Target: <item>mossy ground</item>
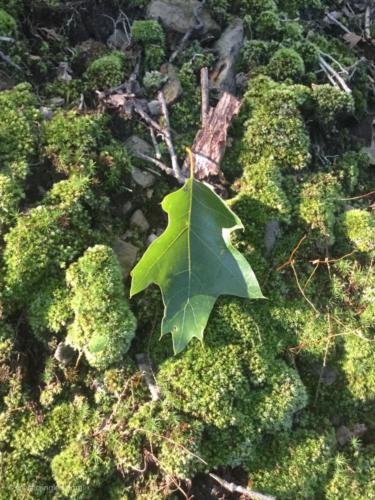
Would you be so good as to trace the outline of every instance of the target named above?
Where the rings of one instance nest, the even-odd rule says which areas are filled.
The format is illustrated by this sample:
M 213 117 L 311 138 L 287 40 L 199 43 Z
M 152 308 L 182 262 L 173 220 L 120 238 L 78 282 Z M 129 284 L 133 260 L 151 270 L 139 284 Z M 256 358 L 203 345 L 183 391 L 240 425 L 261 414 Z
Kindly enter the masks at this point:
M 146 0 L 87 3 L 84 10 L 58 0 L 0 1 L 0 36 L 16 38 L 11 46 L 0 40 L 0 47 L 18 67 L 0 63 L 0 223 L 0 499 L 177 499 L 192 479 L 196 498 L 209 498 L 199 487 L 213 470 L 230 480 L 237 478 L 254 489 L 283 499 L 375 499 L 375 223 L 371 197 L 357 197 L 374 189 L 375 169 L 350 130 L 375 103 L 365 65 L 359 65 L 350 82 L 351 95 L 329 85 L 319 66 L 319 53 L 329 54 L 347 68 L 361 56 L 349 48 L 335 29 L 319 26 L 326 8 L 334 10 L 340 2 L 264 0 L 207 1 L 209 12 L 224 29 L 234 16 L 242 16 L 247 37 L 236 69 L 248 75 L 241 113 L 233 124 L 223 167 L 228 183 L 228 202 L 246 226 L 233 240 L 252 265 L 267 300 L 254 302 L 222 297 L 211 315 L 203 346 L 194 340 L 185 352 L 173 358 L 170 338 L 158 339 L 163 306 L 156 287 L 129 302 L 127 297 L 129 282 L 122 282 L 120 265 L 110 246 L 125 235 L 143 251 L 148 235 L 131 227 L 127 203 L 144 211 L 154 233 L 166 224 L 158 203 L 176 185 L 161 176 L 150 191 L 133 184 L 131 167 L 147 167 L 122 145 L 134 133 L 149 141 L 149 130 L 140 123 L 96 110 L 95 90 L 104 91 L 127 80 L 139 55 L 141 76 L 150 100 L 165 80 L 160 68 L 172 51 L 173 37 L 158 21 L 145 20 Z M 199 69 L 215 63 L 211 37 L 193 40 L 175 62 L 183 93 L 170 110 L 177 154 L 182 159 L 200 124 Z M 103 42 L 111 33 L 120 8 L 131 18 L 132 47 L 112 49 Z M 141 351 L 149 355 L 161 393 L 160 400 L 153 403 L 135 357 Z M 64 365 L 53 357 L 59 342 L 66 340 L 75 349 L 72 360 Z M 57 70 L 62 61 L 70 67 L 67 74 Z M 342 19 L 355 32 L 355 21 Z M 347 439 L 338 439 L 344 428 Z

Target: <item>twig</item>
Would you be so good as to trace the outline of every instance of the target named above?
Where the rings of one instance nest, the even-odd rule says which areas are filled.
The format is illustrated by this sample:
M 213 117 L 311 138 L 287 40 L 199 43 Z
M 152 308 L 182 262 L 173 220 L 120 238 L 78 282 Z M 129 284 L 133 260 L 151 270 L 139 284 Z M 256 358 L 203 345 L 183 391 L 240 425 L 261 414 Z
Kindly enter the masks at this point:
M 155 152 L 155 156 L 157 160 L 159 160 L 161 159 L 161 155 L 159 145 L 156 139 L 155 133 L 153 127 L 152 129 L 151 125 L 149 129 L 151 138 L 154 148 Z
M 175 176 L 175 173 L 173 169 L 167 166 L 162 162 L 156 159 L 144 154 L 140 152 L 135 152 L 134 150 L 133 154 L 137 157 L 144 160 L 154 164 L 168 175 Z
M 343 24 L 335 18 L 336 17 L 327 12 L 326 17 L 330 20 L 335 24 L 341 28 L 345 33 L 351 33 L 351 31 Z
M 291 262 L 290 265 L 291 267 L 296 280 L 297 285 L 303 297 L 309 305 L 310 305 L 317 315 L 319 315 L 320 314 L 316 307 L 315 306 L 306 295 L 299 281 L 297 272 L 294 265 L 294 262 Z
M 375 191 L 372 191 L 363 195 L 355 196 L 357 197 L 343 198 L 338 199 L 341 201 L 349 201 L 361 199 L 369 197 L 375 195 Z
M 366 7 L 365 16 L 365 20 L 364 27 L 365 37 L 367 40 L 371 40 L 371 31 L 370 33 L 371 21 L 370 17 L 371 11 L 370 6 L 368 6 Z
M 171 159 L 173 172 L 176 178 L 180 183 L 184 183 L 185 178 L 182 174 L 181 170 L 178 163 L 177 157 L 172 140 L 168 109 L 164 95 L 161 90 L 158 95 L 158 99 L 161 105 L 162 112 L 164 119 L 164 126 L 162 132 L 164 136 L 165 142 L 168 148 Z
M 307 235 L 304 235 L 293 249 L 288 260 L 288 261 L 283 264 L 278 266 L 275 270 L 280 271 L 287 267 L 293 262 L 294 262 L 294 257 L 296 253 L 299 249 L 301 245 L 305 240 L 307 237 Z
M 1 59 L 6 63 L 19 71 L 22 71 L 22 69 L 19 65 L 15 63 L 5 54 L 1 51 L 0 52 L 0 59 Z
M 164 136 L 165 131 L 163 130 L 161 126 L 146 113 L 141 107 L 136 104 L 134 106 L 134 110 L 148 125 L 152 127 Z
M 230 483 L 222 479 L 215 474 L 209 472 L 209 476 L 219 483 L 222 487 L 231 493 L 239 493 L 249 498 L 263 500 L 275 500 L 275 497 L 266 495 L 260 493 L 235 484 L 234 483 Z
M 151 366 L 150 362 L 145 353 L 141 353 L 136 355 L 138 366 L 143 375 L 149 390 L 151 394 L 152 401 L 157 401 L 160 397 L 160 387 L 156 383 Z
M 320 53 L 319 58 L 319 63 L 324 72 L 326 73 L 332 83 L 332 79 L 333 80 L 338 83 L 334 86 L 340 86 L 345 92 L 350 93 L 351 93 L 351 89 L 349 88 L 344 80 L 334 69 L 323 57 Z
M 318 383 L 315 395 L 314 404 L 314 406 L 316 406 L 319 396 L 320 389 L 323 378 L 323 375 L 327 365 L 327 358 L 330 345 L 332 337 L 332 327 L 331 316 L 329 312 L 328 314 L 328 336 L 327 340 L 324 354 L 323 363 L 320 371 Z
M 207 117 L 209 110 L 209 83 L 208 68 L 204 67 L 201 71 L 201 120 L 202 128 L 206 127 Z
M 0 41 L 5 42 L 15 42 L 15 39 L 11 37 L 5 36 L 0 36 Z

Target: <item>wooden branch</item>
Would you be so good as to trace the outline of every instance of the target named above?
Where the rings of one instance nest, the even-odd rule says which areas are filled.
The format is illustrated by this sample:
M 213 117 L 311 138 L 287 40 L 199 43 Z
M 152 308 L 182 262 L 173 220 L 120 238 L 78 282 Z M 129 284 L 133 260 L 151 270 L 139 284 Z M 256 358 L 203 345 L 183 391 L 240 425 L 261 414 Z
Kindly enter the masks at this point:
M 172 166 L 176 179 L 181 183 L 185 182 L 185 178 L 182 174 L 181 170 L 179 166 L 177 157 L 172 140 L 168 109 L 164 95 L 161 90 L 158 95 L 158 99 L 161 105 L 162 112 L 164 119 L 165 124 L 162 130 L 164 136 L 165 142 L 168 148 L 169 152 L 171 158 Z
M 155 165 L 163 171 L 168 175 L 175 177 L 175 173 L 173 169 L 165 165 L 164 163 L 157 159 L 147 155 L 140 152 L 133 152 L 133 155 L 139 158 L 140 159 L 147 161 Z
M 6 63 L 19 71 L 22 71 L 22 69 L 19 65 L 15 63 L 5 54 L 1 51 L 0 52 L 0 59 L 1 59 Z
M 219 477 L 215 474 L 209 472 L 209 476 L 219 483 L 222 487 L 231 493 L 238 493 L 252 499 L 263 500 L 275 500 L 275 497 L 269 496 L 246 488 L 226 481 Z
M 371 11 L 370 6 L 367 6 L 365 13 L 365 20 L 364 27 L 365 37 L 367 40 L 371 40 L 371 30 L 370 32 L 371 26 Z
M 152 401 L 157 401 L 160 397 L 160 389 L 155 382 L 156 382 L 153 373 L 150 362 L 145 353 L 141 353 L 136 355 L 138 366 L 143 375 L 151 395 Z
M 154 130 L 150 125 L 149 129 L 152 142 L 154 147 L 155 153 L 155 157 L 158 161 L 159 160 L 161 159 L 161 155 L 159 145 L 156 138 Z
M 349 88 L 344 80 L 323 57 L 320 53 L 319 58 L 319 62 L 321 67 L 325 72 L 328 75 L 326 76 L 330 75 L 329 80 L 330 78 L 330 80 L 332 84 L 332 80 L 336 81 L 338 85 L 343 90 L 347 93 L 351 93 L 351 89 Z
M 209 81 L 208 68 L 206 67 L 201 69 L 201 125 L 203 129 L 206 125 L 206 122 L 210 107 L 209 104 Z
M 241 104 L 237 98 L 229 93 L 225 92 L 215 108 L 209 108 L 207 113 L 204 114 L 204 124 L 197 134 L 193 143 L 192 150 L 194 155 L 195 171 L 195 177 L 200 180 L 206 179 L 212 176 L 221 176 L 220 164 L 225 152 L 227 140 L 227 132 L 232 120 L 239 112 Z M 183 168 L 183 173 L 188 177 L 189 167 L 189 158 L 186 157 Z

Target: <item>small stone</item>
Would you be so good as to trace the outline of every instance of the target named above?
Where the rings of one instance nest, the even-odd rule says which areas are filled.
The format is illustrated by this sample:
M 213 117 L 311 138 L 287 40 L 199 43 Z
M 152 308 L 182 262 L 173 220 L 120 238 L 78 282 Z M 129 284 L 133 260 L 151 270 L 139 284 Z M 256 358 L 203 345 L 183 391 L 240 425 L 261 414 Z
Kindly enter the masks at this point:
M 113 246 L 113 249 L 118 259 L 122 269 L 124 280 L 128 277 L 138 257 L 138 253 L 139 249 L 134 245 L 130 243 L 119 238 L 118 237 Z
M 56 107 L 60 107 L 64 106 L 65 102 L 65 98 L 55 97 L 51 99 L 50 99 L 49 103 L 50 101 L 51 106 Z
M 352 431 L 353 436 L 358 437 L 360 437 L 364 435 L 368 430 L 367 426 L 365 424 L 357 423 L 355 424 L 354 425 Z
M 131 152 L 136 155 L 139 153 L 150 156 L 153 156 L 154 152 L 153 148 L 149 143 L 145 141 L 141 138 L 135 135 L 133 135 L 126 140 L 125 145 L 127 149 Z
M 146 194 L 147 199 L 151 199 L 154 193 L 154 190 L 152 189 L 147 189 Z
M 145 189 L 150 187 L 155 184 L 156 179 L 155 175 L 147 171 L 139 169 L 140 168 L 134 167 L 133 168 L 131 174 L 132 178 L 136 184 Z
M 150 245 L 153 241 L 157 239 L 158 237 L 155 233 L 151 233 L 148 237 L 147 240 L 147 244 Z
M 264 241 L 266 253 L 267 257 L 272 251 L 276 243 L 280 230 L 280 222 L 277 220 L 272 220 L 267 223 L 265 230 L 264 237 Z
M 121 29 L 114 28 L 116 29 L 114 31 L 107 40 L 107 45 L 112 48 L 121 49 L 125 49 L 130 45 L 131 41 L 128 35 Z
M 133 225 L 137 226 L 142 232 L 147 232 L 150 226 L 142 211 L 138 208 L 133 214 L 130 219 L 130 223 Z
M 65 342 L 60 342 L 58 345 L 54 354 L 54 358 L 59 362 L 65 365 L 69 364 L 73 358 L 76 351 L 69 345 L 64 343 Z
M 151 101 L 147 104 L 150 115 L 156 117 L 161 115 L 161 105 L 159 101 L 158 100 L 154 100 L 152 101 Z
M 352 434 L 350 430 L 346 426 L 342 425 L 337 429 L 336 434 L 336 438 L 337 442 L 340 446 L 344 446 L 349 443 L 352 437 Z
M 125 215 L 127 214 L 131 211 L 132 207 L 132 203 L 129 201 L 128 201 L 123 205 L 122 210 L 123 215 Z

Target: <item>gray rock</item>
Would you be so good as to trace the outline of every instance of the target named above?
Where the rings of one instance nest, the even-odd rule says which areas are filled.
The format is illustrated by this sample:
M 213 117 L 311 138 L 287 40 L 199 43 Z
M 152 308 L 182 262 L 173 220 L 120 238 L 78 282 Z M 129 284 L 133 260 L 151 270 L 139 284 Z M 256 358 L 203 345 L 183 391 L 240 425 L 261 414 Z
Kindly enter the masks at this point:
M 151 233 L 148 237 L 147 240 L 147 244 L 150 245 L 153 241 L 157 239 L 158 237 L 155 233 Z
M 347 426 L 341 425 L 336 431 L 336 438 L 337 442 L 340 446 L 344 446 L 349 443 L 352 437 L 352 433 L 349 428 L 345 427 Z
M 152 0 L 149 5 L 147 11 L 147 17 L 160 20 L 165 27 L 174 31 L 185 34 L 191 27 L 195 21 L 193 11 L 199 6 L 200 2 L 197 0 Z M 204 25 L 201 32 L 204 34 L 211 32 L 219 32 L 221 27 L 214 21 L 207 10 L 203 9 L 200 15 L 200 17 Z
M 136 184 L 140 186 L 145 189 L 150 187 L 155 184 L 156 179 L 155 175 L 154 175 L 148 171 L 142 170 L 136 167 L 133 167 L 131 174 L 132 178 Z
M 159 101 L 157 100 L 153 100 L 148 103 L 148 108 L 149 112 L 151 115 L 156 117 L 161 115 L 161 105 Z
M 131 41 L 129 37 L 122 29 L 117 29 L 117 27 L 107 40 L 107 45 L 112 48 L 119 49 L 125 49 L 130 45 Z
M 165 74 L 168 78 L 168 82 L 163 86 L 162 90 L 164 94 L 166 101 L 167 105 L 171 105 L 171 104 L 175 103 L 182 93 L 182 87 L 177 75 L 177 71 L 175 67 L 171 64 L 167 63 L 162 66 L 160 70 L 162 74 Z
M 72 360 L 74 356 L 76 351 L 70 346 L 69 345 L 64 343 L 65 342 L 60 342 L 58 345 L 54 354 L 54 358 L 59 362 L 65 365 L 68 365 Z
M 40 111 L 44 119 L 48 121 L 52 119 L 53 115 L 53 110 L 49 107 L 45 106 L 41 106 L 40 109 Z
M 132 203 L 129 201 L 128 201 L 123 205 L 122 210 L 123 215 L 125 215 L 129 213 L 132 209 Z
M 220 91 L 227 91 L 231 93 L 235 93 L 236 87 L 236 78 L 235 65 L 244 41 L 244 32 L 243 21 L 237 17 L 223 33 L 219 40 L 215 44 L 214 49 L 218 54 L 219 58 L 213 71 L 210 78 L 210 88 Z
M 143 232 L 147 232 L 150 227 L 150 226 L 142 211 L 138 208 L 133 214 L 130 219 L 131 226 L 132 225 L 136 226 Z
M 124 280 L 128 277 L 137 260 L 138 256 L 139 249 L 134 245 L 128 242 L 118 238 L 113 245 L 113 249 L 118 259 L 122 269 Z
M 60 107 L 64 106 L 65 102 L 65 99 L 60 97 L 53 97 L 55 98 L 51 98 L 49 102 L 51 106 L 56 107 Z
M 135 135 L 133 135 L 126 140 L 125 145 L 128 150 L 136 155 L 138 153 L 144 154 L 149 156 L 153 156 L 154 152 L 153 148 L 149 143 L 145 141 L 141 138 Z

